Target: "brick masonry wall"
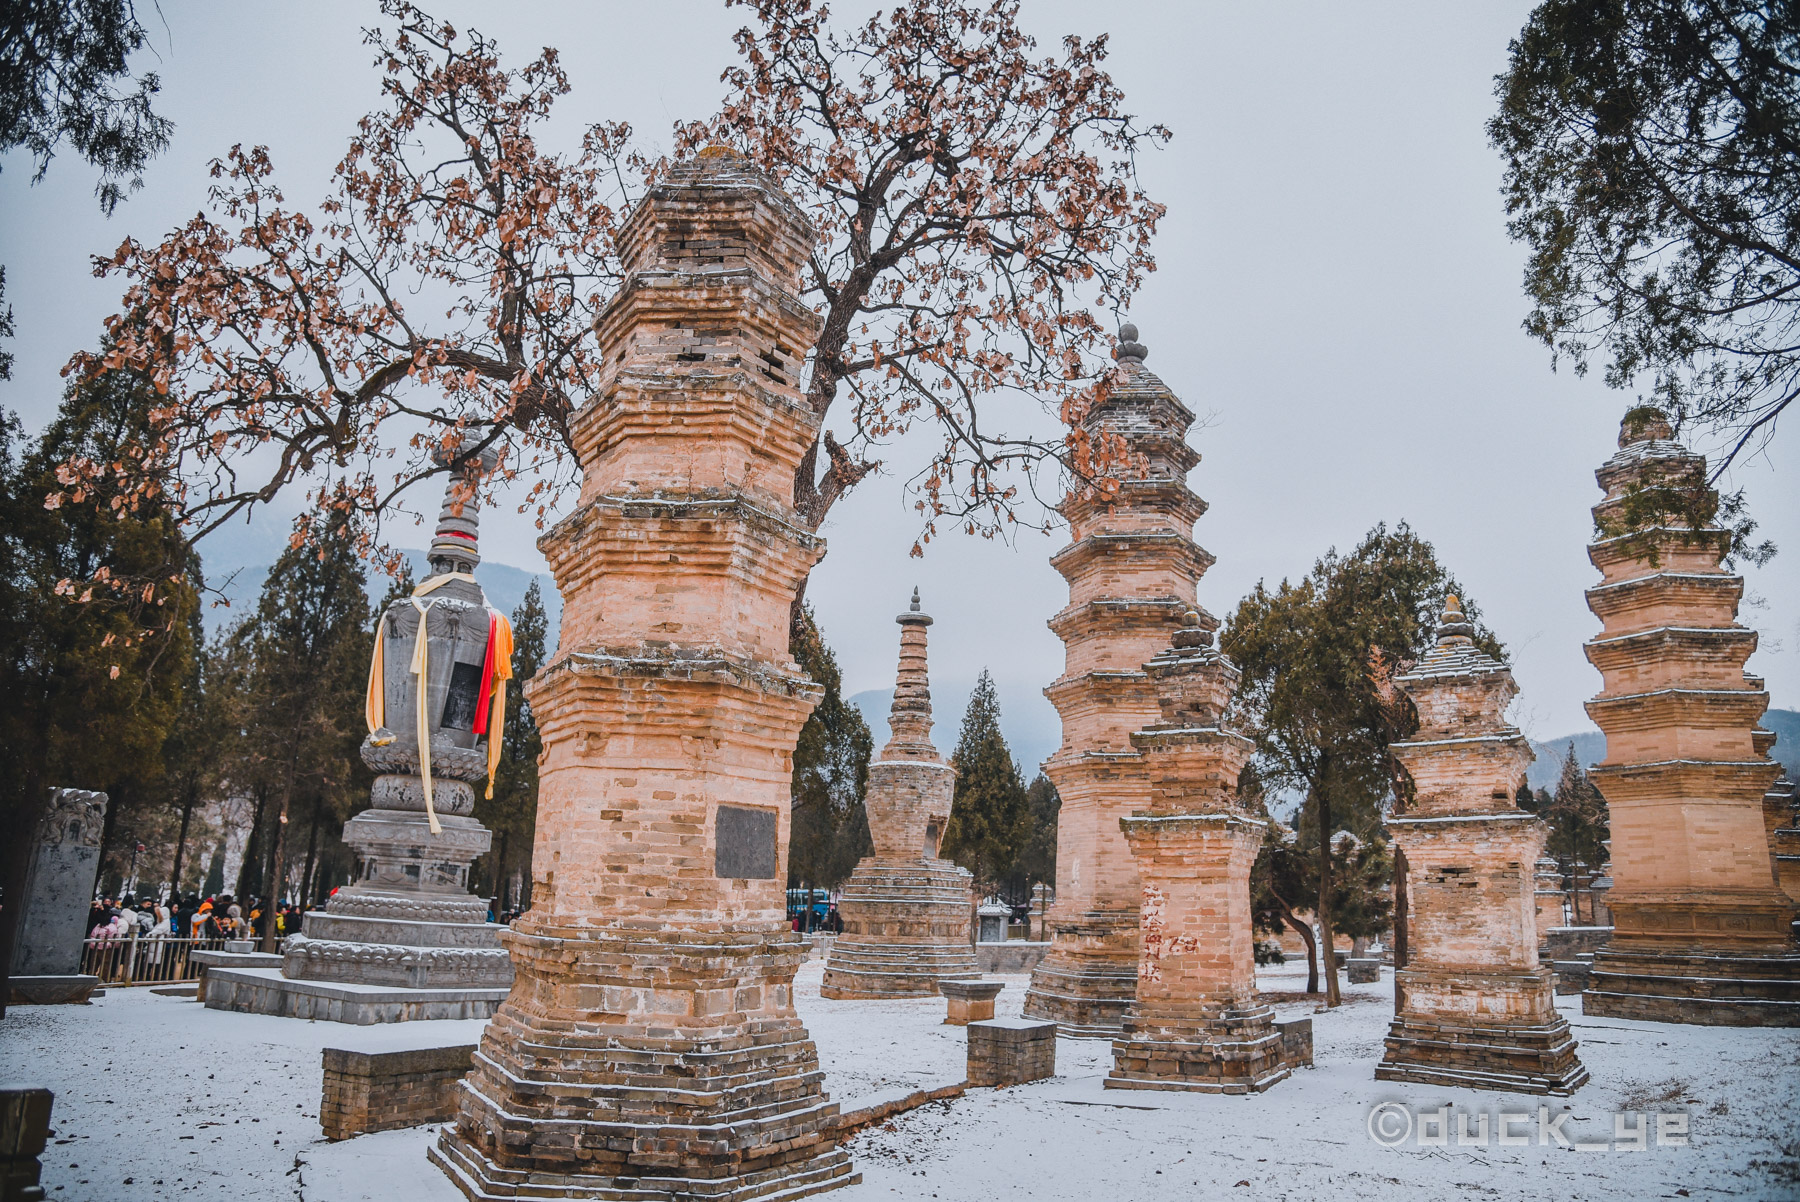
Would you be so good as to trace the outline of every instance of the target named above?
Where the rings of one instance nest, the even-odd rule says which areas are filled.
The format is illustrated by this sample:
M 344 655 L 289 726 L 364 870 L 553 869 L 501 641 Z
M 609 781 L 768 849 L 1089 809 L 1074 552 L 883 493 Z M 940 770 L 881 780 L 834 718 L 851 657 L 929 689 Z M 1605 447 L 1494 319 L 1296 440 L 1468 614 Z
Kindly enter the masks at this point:
M 333 1048 L 324 1049 L 320 1122 L 327 1139 L 340 1140 L 367 1133 L 445 1121 L 456 1115 L 456 1083 L 470 1071 L 475 1044 L 381 1053 L 359 1052 Z

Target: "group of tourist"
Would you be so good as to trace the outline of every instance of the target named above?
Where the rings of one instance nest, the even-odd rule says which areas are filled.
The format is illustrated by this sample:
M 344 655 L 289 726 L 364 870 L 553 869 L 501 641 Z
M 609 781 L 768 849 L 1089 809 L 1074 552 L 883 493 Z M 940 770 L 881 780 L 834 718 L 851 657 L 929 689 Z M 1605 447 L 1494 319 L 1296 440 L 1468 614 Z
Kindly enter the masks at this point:
M 231 894 L 204 897 L 194 894 L 160 899 L 98 898 L 91 904 L 88 925 L 88 940 L 101 943 L 146 938 L 162 939 L 173 938 L 200 941 L 258 937 L 265 932 L 265 904 L 260 898 L 242 906 Z M 299 930 L 304 911 L 296 904 L 283 902 L 274 908 L 277 937 L 282 937 Z

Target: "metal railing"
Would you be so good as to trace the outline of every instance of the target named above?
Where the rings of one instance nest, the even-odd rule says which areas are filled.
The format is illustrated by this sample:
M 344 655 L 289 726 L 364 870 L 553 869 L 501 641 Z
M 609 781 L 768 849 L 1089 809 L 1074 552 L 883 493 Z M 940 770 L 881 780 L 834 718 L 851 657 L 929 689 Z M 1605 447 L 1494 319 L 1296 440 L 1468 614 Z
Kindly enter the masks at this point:
M 199 977 L 202 966 L 190 958 L 194 950 L 223 950 L 225 940 L 219 939 L 186 939 L 133 935 L 122 937 L 84 940 L 81 972 L 99 977 L 105 985 L 145 985 L 194 980 Z

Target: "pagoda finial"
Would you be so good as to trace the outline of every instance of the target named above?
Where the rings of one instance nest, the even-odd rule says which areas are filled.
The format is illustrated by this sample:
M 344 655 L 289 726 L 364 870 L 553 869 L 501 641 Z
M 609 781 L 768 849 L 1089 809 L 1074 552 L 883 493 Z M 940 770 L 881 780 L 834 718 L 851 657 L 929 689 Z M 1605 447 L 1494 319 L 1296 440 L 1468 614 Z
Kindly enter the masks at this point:
M 1129 363 L 1142 364 L 1147 357 L 1147 348 L 1138 339 L 1138 328 L 1130 322 L 1120 325 L 1117 343 L 1114 350 L 1114 357 L 1123 365 Z
M 1462 610 L 1460 599 L 1455 593 L 1449 593 L 1446 597 L 1437 633 L 1437 643 L 1441 646 L 1453 643 L 1472 644 L 1475 629 Z
M 1621 449 L 1639 443 L 1674 439 L 1674 432 L 1666 413 L 1652 405 L 1639 405 L 1630 409 L 1623 415 L 1617 444 Z

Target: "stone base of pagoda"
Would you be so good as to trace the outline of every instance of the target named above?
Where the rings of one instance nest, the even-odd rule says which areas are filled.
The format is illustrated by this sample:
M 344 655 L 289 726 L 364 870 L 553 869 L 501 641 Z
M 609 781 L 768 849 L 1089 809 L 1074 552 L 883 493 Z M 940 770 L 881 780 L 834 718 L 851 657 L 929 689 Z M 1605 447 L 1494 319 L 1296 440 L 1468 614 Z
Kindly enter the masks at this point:
M 1589 1072 L 1576 1055 L 1576 1044 L 1566 1020 L 1559 1017 L 1543 1025 L 1485 1025 L 1470 1021 L 1450 1021 L 1403 1015 L 1391 1022 L 1384 1055 L 1373 1075 L 1382 1080 L 1567 1097 L 1589 1080 Z
M 950 862 L 938 860 L 897 864 L 863 861 L 846 882 L 838 906 L 845 929 L 834 942 L 823 976 L 821 996 L 832 999 L 937 997 L 939 981 L 978 980 L 981 975 L 969 937 L 971 874 Z
M 443 1131 L 430 1156 L 469 1199 L 791 1199 L 860 1181 L 837 1142 L 838 1106 L 825 1095 L 815 1046 L 792 1008 L 792 979 L 805 953 L 801 940 L 778 924 L 753 924 L 725 931 L 560 927 L 528 915 L 502 938 L 518 969 L 513 991 L 484 1032 L 472 1072 L 460 1086 L 457 1120 Z
M 1756 1027 L 1800 1027 L 1800 954 L 1712 954 L 1696 951 L 1639 951 L 1616 943 L 1597 952 L 1582 1003 L 1585 1015 L 1701 1025 Z
M 1122 912 L 1090 912 L 1073 921 L 1051 919 L 1052 947 L 1034 971 L 1023 1005 L 1023 1017 L 1056 1022 L 1060 1037 L 1116 1039 L 1122 1032 L 1127 1011 L 1135 999 L 1137 988 L 1139 916 L 1135 910 Z
M 1474 972 L 1437 968 L 1409 968 L 1396 971 L 1396 987 L 1406 1004 L 1390 1025 L 1384 1057 L 1375 1070 L 1376 1079 L 1561 1096 L 1569 1095 L 1590 1079 L 1566 1020 L 1554 1009 L 1553 974 L 1548 968 L 1509 972 Z
M 1134 1015 L 1126 1018 L 1121 1037 L 1113 1041 L 1114 1066 L 1103 1084 L 1107 1089 L 1152 1089 L 1231 1094 L 1260 1093 L 1289 1076 L 1294 1066 L 1285 1061 L 1281 1036 L 1273 1021 L 1274 1010 L 1265 1006 L 1242 1010 L 1226 1010 L 1213 1017 L 1184 1022 L 1168 1021 L 1141 1023 Z

